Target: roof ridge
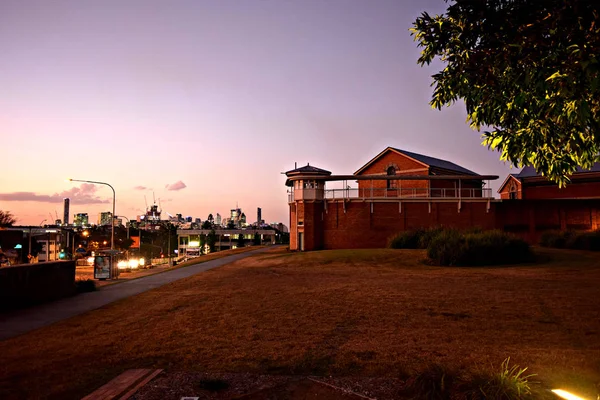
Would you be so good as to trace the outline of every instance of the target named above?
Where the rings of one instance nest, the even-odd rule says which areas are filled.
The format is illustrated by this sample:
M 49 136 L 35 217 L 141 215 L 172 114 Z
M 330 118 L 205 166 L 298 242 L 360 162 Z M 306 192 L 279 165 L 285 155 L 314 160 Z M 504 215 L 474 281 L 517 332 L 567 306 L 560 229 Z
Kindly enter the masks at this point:
M 413 156 L 417 156 L 417 160 L 425 163 L 431 166 L 439 168 L 448 169 L 452 170 L 453 169 L 446 166 L 436 165 L 431 165 L 423 159 L 427 159 L 439 161 L 450 164 L 454 166 L 459 168 L 458 170 L 454 169 L 459 172 L 466 172 L 475 175 L 479 175 L 479 174 L 453 162 L 448 160 L 443 159 L 414 152 L 393 147 L 390 146 L 390 148 L 409 157 L 416 158 Z M 422 160 L 418 160 L 418 158 L 423 158 Z

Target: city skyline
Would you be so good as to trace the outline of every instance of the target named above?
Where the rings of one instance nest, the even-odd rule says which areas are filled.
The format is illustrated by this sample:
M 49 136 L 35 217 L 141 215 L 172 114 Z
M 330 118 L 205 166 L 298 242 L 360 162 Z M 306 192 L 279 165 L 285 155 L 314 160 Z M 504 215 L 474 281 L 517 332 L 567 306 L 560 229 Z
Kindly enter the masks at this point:
M 116 214 L 128 216 L 142 214 L 155 193 L 165 212 L 205 217 L 238 201 L 249 211 L 261 206 L 265 220 L 288 222 L 284 171 L 309 163 L 337 174 L 350 174 L 388 145 L 449 160 L 482 174 L 504 175 L 516 171 L 498 160 L 500 155 L 481 146 L 480 134 L 470 130 L 462 104 L 438 112 L 429 106 L 431 76 L 437 68 L 420 68 L 416 62 L 420 51 L 408 32 L 412 22 L 423 10 L 435 14 L 444 11 L 446 2 L 434 0 L 420 2 L 380 1 L 376 7 L 364 1 L 298 2 L 255 1 L 183 2 L 178 3 L 97 1 L 83 2 L 4 1 L 0 7 L 0 87 L 4 95 L 0 100 L 3 136 L 11 145 L 2 164 L 16 166 L 1 180 L 0 209 L 12 211 L 20 224 L 36 224 L 61 208 L 64 197 L 70 197 L 71 216 L 82 211 L 93 215 L 111 208 L 112 194 L 107 187 L 64 182 L 66 178 L 97 180 L 112 184 L 116 191 Z M 500 182 L 493 182 L 494 193 Z

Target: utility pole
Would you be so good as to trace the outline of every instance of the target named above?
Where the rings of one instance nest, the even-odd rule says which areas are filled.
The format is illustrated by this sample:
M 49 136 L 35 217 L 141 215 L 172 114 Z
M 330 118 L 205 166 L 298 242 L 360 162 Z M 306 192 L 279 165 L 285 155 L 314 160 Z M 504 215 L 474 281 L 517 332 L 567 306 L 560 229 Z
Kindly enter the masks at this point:
M 168 242 L 168 263 L 169 269 L 172 265 L 171 260 L 171 254 L 170 250 L 171 248 L 170 244 L 171 230 L 171 225 L 172 224 L 168 223 L 168 238 L 167 236 Z

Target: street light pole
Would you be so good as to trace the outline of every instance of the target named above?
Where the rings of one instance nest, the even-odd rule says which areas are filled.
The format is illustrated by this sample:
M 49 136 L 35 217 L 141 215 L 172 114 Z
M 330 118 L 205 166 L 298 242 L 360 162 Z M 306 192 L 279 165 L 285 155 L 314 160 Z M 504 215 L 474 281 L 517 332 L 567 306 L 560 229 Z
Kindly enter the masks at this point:
M 103 182 L 94 181 L 86 180 L 79 180 L 70 178 L 69 181 L 75 182 L 79 182 L 97 184 L 105 185 L 111 188 L 113 192 L 113 208 L 112 212 L 113 220 L 111 226 L 111 250 L 114 250 L 114 222 L 115 210 L 116 194 L 114 189 L 110 184 Z
M 109 187 L 110 187 L 113 192 L 113 198 L 112 217 L 113 215 L 111 226 L 111 261 L 113 257 L 112 250 L 114 250 L 114 222 L 115 210 L 116 194 L 114 188 L 109 184 L 105 182 L 94 181 L 86 180 L 81 180 L 69 178 L 69 181 L 75 182 L 79 182 L 96 184 L 105 185 Z

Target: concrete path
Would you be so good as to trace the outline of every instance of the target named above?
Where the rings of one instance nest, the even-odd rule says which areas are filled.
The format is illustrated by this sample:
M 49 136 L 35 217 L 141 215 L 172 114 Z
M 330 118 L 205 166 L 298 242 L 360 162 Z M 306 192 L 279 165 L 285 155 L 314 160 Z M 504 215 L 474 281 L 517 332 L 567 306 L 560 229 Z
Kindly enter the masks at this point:
M 241 253 L 189 266 L 112 285 L 108 285 L 95 292 L 84 293 L 71 297 L 34 307 L 16 311 L 6 314 L 0 314 L 0 340 L 5 340 L 77 315 L 94 310 L 121 299 L 135 295 L 196 274 L 214 268 L 272 249 L 274 247 L 268 247 L 257 250 Z

